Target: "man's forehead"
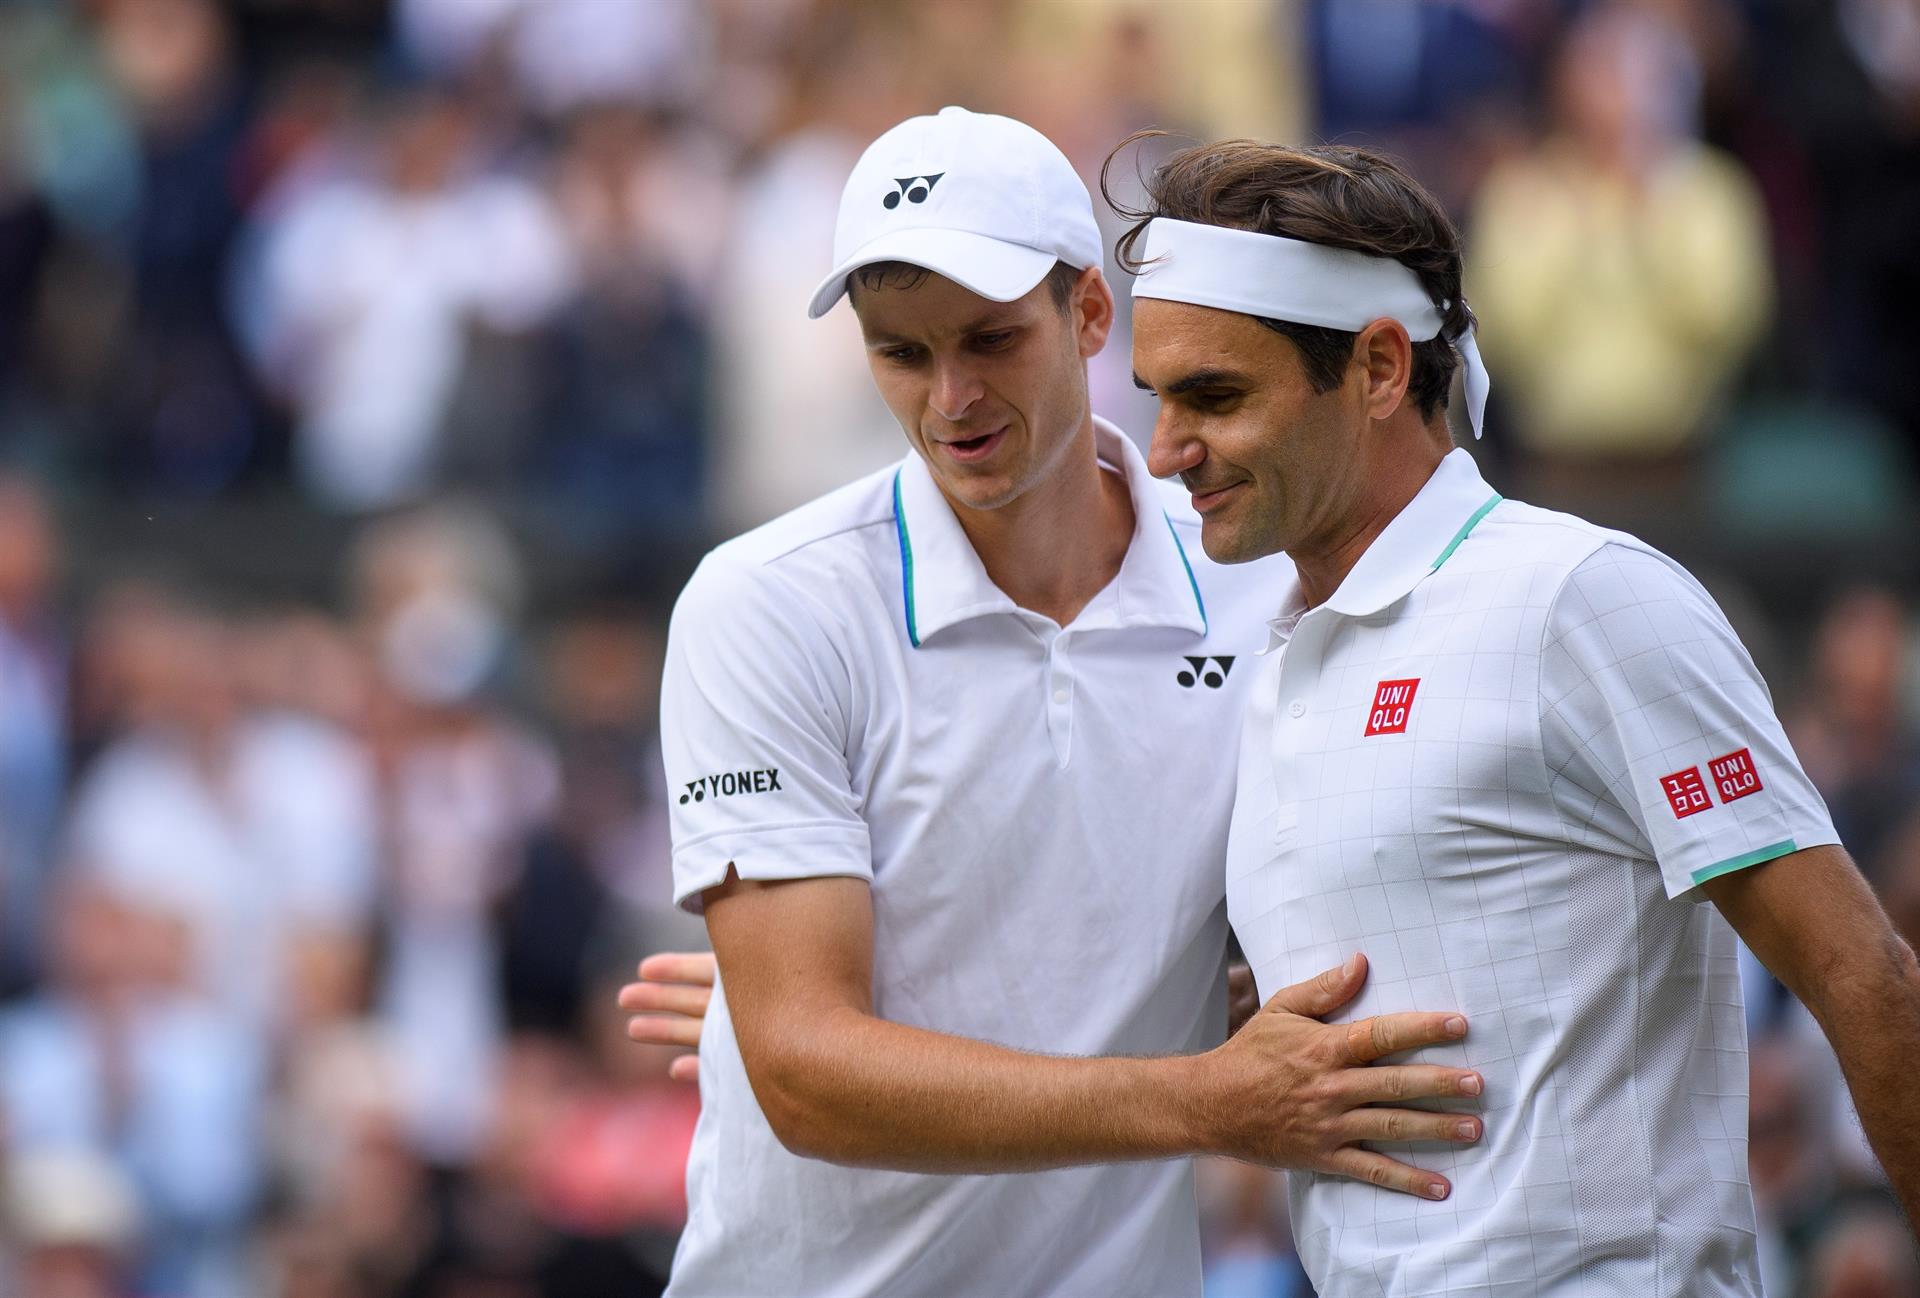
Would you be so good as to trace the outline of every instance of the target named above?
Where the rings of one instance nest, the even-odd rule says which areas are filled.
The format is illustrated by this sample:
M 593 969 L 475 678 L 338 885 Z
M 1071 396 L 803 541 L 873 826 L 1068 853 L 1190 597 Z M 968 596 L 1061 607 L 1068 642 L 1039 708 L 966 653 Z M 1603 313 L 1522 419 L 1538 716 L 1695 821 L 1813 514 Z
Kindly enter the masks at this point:
M 859 270 L 850 275 L 850 299 L 866 337 L 876 338 L 940 332 L 977 332 L 1024 318 L 1027 310 L 1027 297 L 1004 303 L 986 298 L 933 271 L 918 267 L 896 266 L 879 273 L 873 281 L 863 281 Z
M 1252 316 L 1193 304 L 1140 297 L 1134 301 L 1133 330 L 1134 366 L 1137 376 L 1155 382 L 1154 371 L 1185 370 L 1200 366 L 1261 367 L 1282 361 L 1286 340 Z

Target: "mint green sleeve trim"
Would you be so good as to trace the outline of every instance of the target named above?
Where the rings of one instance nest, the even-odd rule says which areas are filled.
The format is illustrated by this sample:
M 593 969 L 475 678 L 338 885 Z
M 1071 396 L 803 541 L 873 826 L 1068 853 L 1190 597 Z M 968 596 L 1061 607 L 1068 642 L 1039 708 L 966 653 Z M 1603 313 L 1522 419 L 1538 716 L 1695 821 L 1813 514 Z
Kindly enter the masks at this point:
M 1702 868 L 1692 872 L 1690 877 L 1696 886 L 1717 877 L 1772 860 L 1799 850 L 1795 840 L 1788 839 Z

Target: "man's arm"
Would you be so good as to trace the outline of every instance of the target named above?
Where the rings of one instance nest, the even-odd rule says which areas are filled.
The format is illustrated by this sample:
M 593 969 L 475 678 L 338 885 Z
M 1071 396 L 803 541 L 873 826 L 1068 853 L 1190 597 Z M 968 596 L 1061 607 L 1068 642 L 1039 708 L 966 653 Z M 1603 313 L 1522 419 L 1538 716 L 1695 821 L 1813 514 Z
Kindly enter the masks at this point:
M 1465 1115 L 1369 1106 L 1429 1097 L 1479 1094 L 1480 1078 L 1467 1070 L 1428 1065 L 1366 1066 L 1390 1053 L 1458 1039 L 1466 1024 L 1455 1014 L 1399 1014 L 1332 1027 L 1311 1020 L 1352 998 L 1364 976 L 1364 960 L 1279 993 L 1225 1045 L 1201 1055 L 1152 1058 L 1081 1058 L 1037 1055 L 885 1021 L 872 1013 L 872 898 L 866 880 L 835 877 L 775 882 L 742 881 L 732 875 L 705 894 L 705 913 L 748 1079 L 779 1140 L 795 1153 L 845 1164 L 929 1172 L 984 1173 L 1210 1153 L 1349 1176 L 1423 1197 L 1445 1197 L 1446 1179 L 1358 1147 L 1360 1140 L 1475 1141 L 1481 1123 Z
M 636 1042 L 663 1045 L 697 1052 L 717 970 L 711 952 L 663 952 L 644 957 L 637 966 L 636 981 L 621 986 L 617 999 L 618 1007 L 629 1014 L 626 1035 Z M 1228 1035 L 1234 1034 L 1260 1010 L 1252 969 L 1244 963 L 1233 963 L 1228 968 Z M 668 1077 L 688 1084 L 698 1081 L 698 1053 L 688 1053 L 672 1059 Z
M 1710 880 L 1700 886 L 1755 954 L 1813 1012 L 1837 1054 L 1868 1139 L 1912 1223 L 1920 1223 L 1920 1089 L 1913 1085 L 1914 1062 L 1920 1059 L 1920 967 L 1911 948 L 1898 935 L 1846 852 L 1838 846 L 1819 846 Z

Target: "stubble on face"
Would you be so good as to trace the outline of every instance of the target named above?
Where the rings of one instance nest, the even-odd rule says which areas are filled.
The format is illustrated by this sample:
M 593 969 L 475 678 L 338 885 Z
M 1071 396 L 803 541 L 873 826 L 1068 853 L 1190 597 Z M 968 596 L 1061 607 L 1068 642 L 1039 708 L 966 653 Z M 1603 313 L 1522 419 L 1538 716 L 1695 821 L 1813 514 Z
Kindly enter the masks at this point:
M 1135 303 L 1133 359 L 1136 381 L 1161 399 L 1151 461 L 1155 473 L 1178 472 L 1202 518 L 1202 547 L 1215 562 L 1242 563 L 1304 544 L 1340 514 L 1349 491 L 1355 448 L 1357 385 L 1350 381 L 1326 394 L 1315 392 L 1295 344 L 1248 315 L 1184 303 L 1142 298 Z
M 930 274 L 914 285 L 859 287 L 853 297 L 878 391 L 947 497 L 961 509 L 998 510 L 1029 493 L 1057 467 L 1086 417 L 1085 365 L 1075 347 L 1071 316 L 1056 304 L 1045 281 L 1014 302 L 1000 303 L 979 296 L 940 275 Z

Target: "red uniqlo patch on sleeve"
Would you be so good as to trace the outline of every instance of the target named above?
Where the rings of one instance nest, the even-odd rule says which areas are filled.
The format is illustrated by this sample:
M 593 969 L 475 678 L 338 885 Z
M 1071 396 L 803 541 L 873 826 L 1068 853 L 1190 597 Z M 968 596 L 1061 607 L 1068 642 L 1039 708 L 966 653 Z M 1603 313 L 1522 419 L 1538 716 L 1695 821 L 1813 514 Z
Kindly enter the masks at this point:
M 1363 737 L 1405 732 L 1419 679 L 1410 679 L 1383 681 L 1378 684 Z
M 1710 809 L 1713 803 L 1697 766 L 1661 777 L 1660 784 L 1676 817 L 1683 818 Z
M 1749 749 L 1744 748 L 1709 761 L 1709 772 L 1713 779 L 1723 804 L 1759 792 L 1764 787 Z

